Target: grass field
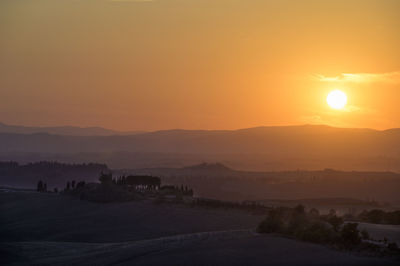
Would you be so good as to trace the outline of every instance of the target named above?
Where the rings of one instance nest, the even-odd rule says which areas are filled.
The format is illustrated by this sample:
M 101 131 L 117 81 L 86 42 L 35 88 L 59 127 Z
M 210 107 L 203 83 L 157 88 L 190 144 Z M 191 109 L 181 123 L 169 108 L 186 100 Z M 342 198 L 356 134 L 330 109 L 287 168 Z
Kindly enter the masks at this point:
M 150 202 L 134 202 L 111 204 L 96 204 L 61 195 L 30 192 L 1 192 L 0 197 L 0 256 L 6 265 L 139 265 L 158 264 L 189 265 L 214 264 L 261 265 L 270 264 L 293 265 L 327 264 L 334 265 L 396 265 L 399 261 L 394 258 L 367 257 L 347 252 L 342 252 L 322 246 L 284 238 L 272 235 L 259 235 L 254 233 L 254 229 L 262 217 L 235 210 L 218 210 L 199 208 L 193 208 L 181 205 L 167 204 L 156 205 Z M 378 226 L 374 226 L 375 234 L 384 232 Z M 390 228 L 390 234 L 398 233 L 398 227 Z

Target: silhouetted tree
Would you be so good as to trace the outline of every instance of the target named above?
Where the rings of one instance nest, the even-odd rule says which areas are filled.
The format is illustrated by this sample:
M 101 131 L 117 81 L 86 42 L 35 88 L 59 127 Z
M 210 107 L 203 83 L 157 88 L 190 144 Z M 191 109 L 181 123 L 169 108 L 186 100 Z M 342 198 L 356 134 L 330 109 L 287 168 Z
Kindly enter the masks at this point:
M 71 188 L 74 189 L 75 187 L 75 182 L 76 184 L 75 180 L 72 180 L 71 184 Z
M 37 190 L 38 192 L 42 192 L 43 190 L 43 183 L 40 179 L 37 185 Z
M 294 233 L 300 230 L 302 230 L 306 222 L 306 219 L 305 208 L 303 205 L 299 204 L 294 208 L 290 219 L 288 225 L 288 230 Z
M 66 185 L 66 190 L 70 190 L 70 182 L 68 181 Z
M 362 241 L 361 240 L 358 228 L 357 230 L 358 224 L 359 223 L 346 223 L 343 227 L 341 231 L 341 236 L 345 244 L 352 245 L 358 244 Z
M 141 176 L 137 175 L 139 176 L 129 176 L 125 178 L 124 179 L 124 184 L 130 185 L 133 186 L 141 186 L 153 188 L 154 187 L 159 187 L 161 183 L 161 181 L 159 177 L 149 176 Z
M 257 229 L 258 233 L 268 233 L 281 232 L 283 229 L 283 225 L 284 225 L 281 212 L 275 209 L 274 209 L 270 211 L 269 211 L 267 216 L 265 220 L 260 223 Z
M 100 181 L 102 185 L 108 185 L 112 184 L 112 174 L 107 174 L 101 173 L 100 178 L 99 176 L 99 181 Z
M 343 223 L 344 222 L 343 219 L 335 215 L 328 217 L 327 222 L 332 225 L 332 226 L 334 230 L 334 231 L 338 232 L 340 227 Z
M 56 186 L 53 191 L 55 192 L 53 193 L 58 193 L 58 188 Z
M 76 184 L 76 189 L 79 189 L 84 187 L 85 186 L 85 182 L 83 181 L 81 181 Z

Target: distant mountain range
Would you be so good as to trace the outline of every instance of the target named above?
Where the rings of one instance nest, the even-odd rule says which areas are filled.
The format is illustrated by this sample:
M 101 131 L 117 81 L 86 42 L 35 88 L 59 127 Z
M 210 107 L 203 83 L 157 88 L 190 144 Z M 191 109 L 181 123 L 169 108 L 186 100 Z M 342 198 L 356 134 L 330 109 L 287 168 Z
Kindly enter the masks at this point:
M 341 156 L 350 154 L 357 155 L 366 155 L 371 154 L 379 156 L 392 155 L 400 156 L 400 129 L 395 129 L 380 131 L 365 129 L 350 129 L 307 125 L 305 126 L 270 127 L 261 127 L 237 130 L 226 130 L 222 131 L 216 130 L 166 130 L 132 135 L 90 136 L 68 136 L 48 132 L 28 134 L 29 133 L 0 133 L 0 151 L 5 152 L 11 151 L 34 152 L 114 152 L 118 151 L 135 152 L 154 152 L 204 154 L 229 153 L 252 154 L 256 153 L 263 154 L 286 155 L 320 155 Z M 94 130 L 99 134 L 107 132 Z
M 69 126 L 47 127 L 31 127 L 16 125 L 8 125 L 0 122 L 0 133 L 11 133 L 26 134 L 45 133 L 58 135 L 79 136 L 99 136 L 122 135 L 132 135 L 145 132 L 143 131 L 134 131 L 124 132 L 107 129 L 99 127 L 83 127 Z
M 19 153 L 58 154 L 101 154 L 119 153 L 118 160 L 95 160 L 95 161 L 109 164 L 113 168 L 151 167 L 167 165 L 175 166 L 193 164 L 203 161 L 218 161 L 239 169 L 265 170 L 306 169 L 318 169 L 331 168 L 351 170 L 383 170 L 400 171 L 400 129 L 393 129 L 381 131 L 366 129 L 352 129 L 313 125 L 302 126 L 268 127 L 261 127 L 237 130 L 167 130 L 131 135 L 93 136 L 69 136 L 44 133 L 25 134 L 11 133 L 0 133 L 0 160 L 7 159 L 7 155 Z M 191 157 L 191 162 L 183 164 L 172 162 L 176 156 L 185 160 Z M 152 157 L 157 156 L 157 165 L 152 163 Z M 137 164 L 138 160 L 144 161 L 144 157 L 146 162 L 142 164 Z M 45 156 L 46 161 L 53 158 Z M 87 159 L 98 158 L 93 156 Z

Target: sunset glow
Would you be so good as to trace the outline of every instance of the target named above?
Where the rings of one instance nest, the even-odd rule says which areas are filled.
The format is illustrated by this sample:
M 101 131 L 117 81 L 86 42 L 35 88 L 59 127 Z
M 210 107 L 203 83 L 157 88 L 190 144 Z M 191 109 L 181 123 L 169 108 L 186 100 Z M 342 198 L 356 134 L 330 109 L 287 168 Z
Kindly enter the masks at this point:
M 400 65 L 400 0 L 0 0 L 0 225 L 2 265 L 206 265 L 352 265 L 397 265 L 400 260 Z
M 175 128 L 190 129 L 234 129 L 265 125 L 280 125 L 322 124 L 340 127 L 386 129 L 400 126 L 400 109 L 398 103 L 400 96 L 400 1 L 380 0 L 319 1 L 315 0 L 290 1 L 226 0 L 183 1 L 171 0 L 113 0 L 83 1 L 25 0 L 21 1 L 0 1 L 0 62 L 4 62 L 0 68 L 0 121 L 9 124 L 32 126 L 74 125 L 83 127 L 98 126 L 120 130 L 158 130 Z M 326 98 L 330 91 L 345 88 L 350 103 L 344 108 L 346 115 L 327 105 Z

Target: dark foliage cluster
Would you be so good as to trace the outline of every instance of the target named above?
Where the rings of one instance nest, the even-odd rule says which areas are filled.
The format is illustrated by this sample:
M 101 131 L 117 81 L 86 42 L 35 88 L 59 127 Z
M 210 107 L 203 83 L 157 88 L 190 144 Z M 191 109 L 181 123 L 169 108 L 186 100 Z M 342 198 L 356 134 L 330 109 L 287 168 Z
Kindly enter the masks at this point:
M 39 192 L 47 192 L 47 184 L 45 183 L 41 180 L 40 180 L 37 185 L 37 189 L 35 189 Z
M 134 189 L 148 190 L 152 190 L 159 189 L 161 185 L 161 179 L 158 177 L 146 175 L 131 175 L 127 176 L 123 175 L 118 177 L 113 177 L 112 174 L 104 174 L 102 173 L 100 177 L 100 182 L 111 182 L 116 185 L 121 186 L 128 186 L 136 188 Z
M 268 213 L 266 212 L 272 208 L 268 207 L 267 207 L 257 202 L 249 201 L 237 202 L 227 201 L 223 201 L 214 199 L 200 198 L 196 198 L 192 201 L 192 205 L 195 206 L 211 208 L 224 209 L 236 209 L 243 210 L 251 212 L 255 214 L 263 214 Z
M 131 176 L 123 177 L 125 181 L 125 184 L 135 186 L 148 186 L 152 188 L 160 187 L 161 183 L 161 179 L 159 177 L 147 176 L 138 175 L 134 176 L 130 175 Z
M 172 194 L 184 196 L 193 196 L 194 192 L 193 189 L 189 188 L 187 187 L 189 186 L 182 186 L 184 185 L 179 186 L 165 185 L 166 186 L 161 186 L 159 189 L 161 194 L 167 195 L 168 194 Z
M 148 198 L 159 199 L 164 199 L 166 195 L 173 195 L 181 202 L 183 196 L 188 195 L 192 196 L 194 191 L 186 186 L 176 187 L 172 186 L 172 190 L 169 186 L 161 186 L 161 181 L 159 177 L 149 176 L 123 176 L 115 177 L 110 173 L 101 172 L 99 179 L 100 183 L 86 183 L 83 181 L 76 183 L 76 180 L 67 181 L 66 186 L 62 193 L 78 196 L 83 200 L 105 203 L 110 202 L 117 202 L 135 200 Z M 164 201 L 165 200 L 161 200 L 160 203 Z
M 370 243 L 362 241 L 370 239 L 369 233 L 365 230 L 360 231 L 358 228 L 358 223 L 344 223 L 343 219 L 337 216 L 332 209 L 328 215 L 320 215 L 317 209 L 312 209 L 306 213 L 304 206 L 299 205 L 294 208 L 281 207 L 272 209 L 268 212 L 267 216 L 259 225 L 257 229 L 258 233 L 278 233 L 306 241 L 317 243 L 333 245 L 340 248 L 349 249 L 358 249 L 363 248 L 373 250 L 379 249 L 379 247 Z
M 115 202 L 127 201 L 137 199 L 137 195 L 128 190 L 125 186 L 116 184 L 116 179 L 112 178 L 112 174 L 104 173 L 102 172 L 99 178 L 100 184 L 96 183 L 86 183 L 85 181 L 81 181 L 76 183 L 75 180 L 69 181 L 67 182 L 63 193 L 67 194 L 77 196 L 82 200 L 87 200 L 89 201 L 102 203 Z
M 377 209 L 367 211 L 366 209 L 357 216 L 357 220 L 364 222 L 379 224 L 385 224 L 400 225 L 400 211 L 387 212 L 383 210 Z

